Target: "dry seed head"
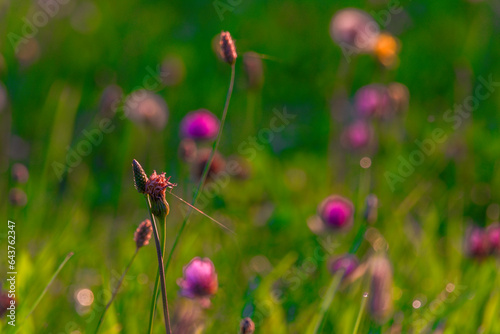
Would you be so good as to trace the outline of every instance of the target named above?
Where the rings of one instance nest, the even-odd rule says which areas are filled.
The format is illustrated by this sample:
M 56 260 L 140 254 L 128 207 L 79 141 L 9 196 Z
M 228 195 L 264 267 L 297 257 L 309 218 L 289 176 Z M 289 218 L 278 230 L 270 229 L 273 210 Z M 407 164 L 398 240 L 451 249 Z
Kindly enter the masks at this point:
M 145 193 L 146 189 L 146 183 L 148 182 L 148 178 L 141 165 L 134 158 L 133 162 L 133 166 L 134 182 L 135 187 L 139 193 Z
M 220 35 L 220 48 L 221 56 L 226 63 L 231 64 L 231 65 L 235 63 L 237 56 L 236 50 L 235 47 L 234 42 L 229 32 L 225 32 L 223 31 Z
M 140 248 L 149 244 L 149 241 L 151 237 L 153 229 L 152 230 L 152 225 L 149 219 L 147 219 L 142 222 L 141 222 L 139 226 L 136 230 L 134 234 L 134 240 L 136 243 L 137 248 Z
M 242 320 L 240 324 L 240 334 L 253 334 L 255 330 L 255 325 L 251 318 L 247 317 Z

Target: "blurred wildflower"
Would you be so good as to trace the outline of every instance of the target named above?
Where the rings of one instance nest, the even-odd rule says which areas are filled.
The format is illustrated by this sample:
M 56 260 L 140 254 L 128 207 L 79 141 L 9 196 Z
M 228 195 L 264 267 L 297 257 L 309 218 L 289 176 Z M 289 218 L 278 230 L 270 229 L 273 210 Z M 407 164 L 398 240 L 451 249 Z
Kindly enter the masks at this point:
M 339 11 L 334 15 L 330 24 L 330 34 L 333 40 L 342 48 L 344 52 L 349 51 L 349 53 L 367 53 L 372 52 L 376 44 L 380 31 L 377 23 L 369 14 L 361 10 L 353 8 L 347 8 Z
M 244 67 L 247 79 L 247 88 L 250 90 L 257 90 L 261 88 L 264 81 L 263 67 L 262 60 L 258 54 L 254 52 L 246 52 L 243 56 Z
M 230 175 L 235 177 L 236 179 L 243 180 L 250 178 L 252 171 L 251 166 L 247 160 L 238 156 L 231 156 L 227 158 L 226 169 Z
M 138 162 L 137 160 L 133 159 L 133 169 L 134 181 L 134 185 L 136 189 L 139 193 L 145 193 L 146 191 L 146 186 L 148 179 L 148 178 L 142 167 Z
M 349 148 L 354 150 L 368 147 L 373 140 L 373 130 L 370 124 L 362 120 L 358 120 L 352 124 L 347 127 L 342 134 L 341 142 L 345 148 Z
M 390 316 L 393 308 L 392 293 L 392 288 L 393 278 L 392 267 L 388 259 L 383 255 L 375 255 L 370 261 L 371 271 L 371 275 L 369 309 L 370 313 L 375 320 L 380 323 L 386 322 Z
M 205 167 L 207 163 L 211 153 L 211 149 L 207 148 L 199 149 L 197 156 L 196 161 L 193 167 L 193 173 L 196 178 L 201 178 Z M 207 181 L 213 180 L 217 175 L 224 171 L 226 166 L 226 162 L 223 156 L 218 152 L 216 152 L 213 159 L 212 163 L 209 168 L 207 176 Z
M 253 334 L 255 330 L 255 325 L 251 318 L 247 317 L 240 322 L 240 334 Z
M 70 19 L 71 26 L 80 33 L 85 34 L 89 34 L 97 30 L 101 22 L 102 14 L 100 8 L 94 3 L 90 1 L 86 1 L 77 3 L 76 8 L 72 13 Z
M 30 146 L 29 142 L 16 135 L 12 135 L 10 138 L 9 145 L 9 157 L 13 159 L 14 160 L 23 160 L 28 158 L 29 156 L 30 150 Z
M 187 163 L 191 163 L 195 161 L 196 160 L 197 152 L 197 147 L 196 143 L 193 139 L 189 138 L 186 138 L 182 139 L 179 145 L 179 151 L 178 149 L 179 158 L 183 161 Z
M 108 85 L 104 90 L 101 97 L 99 105 L 99 111 L 102 116 L 110 118 L 114 116 L 118 108 L 118 104 L 119 104 L 123 97 L 123 92 L 121 88 L 117 85 Z
M 29 177 L 29 173 L 27 167 L 24 165 L 20 163 L 15 163 L 12 167 L 11 171 L 13 180 L 16 182 L 23 184 L 27 182 Z
M 192 299 L 198 299 L 203 307 L 207 307 L 211 304 L 209 298 L 217 292 L 218 286 L 218 280 L 214 265 L 210 259 L 206 258 L 202 259 L 198 257 L 194 257 L 183 269 L 183 278 L 179 279 L 177 283 L 181 289 L 180 294 L 185 297 Z
M 369 117 L 373 116 L 378 117 L 383 117 L 388 115 L 391 110 L 390 99 L 386 89 L 383 85 L 376 84 L 372 84 L 365 86 L 361 87 L 356 93 L 354 99 L 355 107 L 361 117 Z
M 378 214 L 378 199 L 376 195 L 372 194 L 371 194 L 367 196 L 366 201 L 366 205 L 364 215 L 364 219 L 365 219 L 367 223 L 372 224 L 376 222 Z
M 324 200 L 318 207 L 318 214 L 321 219 L 325 225 L 327 227 L 334 230 L 342 230 L 347 229 L 351 227 L 353 221 L 354 209 L 352 202 L 345 198 L 337 195 L 332 195 Z
M 216 137 L 220 127 L 220 123 L 217 117 L 208 110 L 206 109 L 200 109 L 188 113 L 183 119 L 180 124 L 182 136 L 190 138 L 197 140 L 210 140 Z
M 392 103 L 393 110 L 397 113 L 401 113 L 405 112 L 408 108 L 409 102 L 409 98 L 410 96 L 408 88 L 403 84 L 394 82 L 387 85 L 387 91 L 389 96 Z
M 9 297 L 7 293 L 3 292 L 0 292 L 0 317 L 7 313 L 9 307 L 11 307 L 12 303 L 17 304 L 13 298 Z
M 480 259 L 486 257 L 490 252 L 490 246 L 488 234 L 483 228 L 476 226 L 471 226 L 468 230 L 466 236 L 465 245 L 466 253 L 471 257 Z
M 341 270 L 344 270 L 343 279 L 351 275 L 358 266 L 359 262 L 356 256 L 352 254 L 346 254 L 335 258 L 331 260 L 328 266 L 331 273 L 334 274 Z
M 30 38 L 21 43 L 18 44 L 18 49 L 15 55 L 19 61 L 20 64 L 24 66 L 28 66 L 32 64 L 37 61 L 40 56 L 40 46 L 38 41 L 34 38 Z
M 8 100 L 8 94 L 5 86 L 1 81 L 0 84 L 0 114 L 7 108 Z
M 489 241 L 489 245 L 491 249 L 492 252 L 496 254 L 500 254 L 500 224 L 498 223 L 491 224 L 493 225 L 488 226 L 487 231 Z
M 399 61 L 398 54 L 400 50 L 400 43 L 395 37 L 388 33 L 384 32 L 379 35 L 376 42 L 374 49 L 374 53 L 382 65 L 389 67 L 393 67 L 397 66 Z
M 172 189 L 176 184 L 169 182 L 170 176 L 167 178 L 165 177 L 166 173 L 158 174 L 154 171 L 149 178 L 146 183 L 145 191 L 149 196 L 151 200 L 151 211 L 153 214 L 163 220 L 169 213 L 169 205 L 165 197 L 165 192 L 167 188 Z
M 16 206 L 22 207 L 26 205 L 27 203 L 27 198 L 26 193 L 22 190 L 18 188 L 12 188 L 9 192 L 9 200 L 11 204 L 11 205 Z
M 200 333 L 200 329 L 203 325 L 203 316 L 201 308 L 199 304 L 193 301 L 184 299 L 180 301 L 175 309 L 173 333 L 184 333 L 189 334 Z
M 220 50 L 222 59 L 229 64 L 234 64 L 236 60 L 237 56 L 236 50 L 235 47 L 234 42 L 229 32 L 225 32 L 223 31 L 220 35 Z
M 143 89 L 132 92 L 126 99 L 124 108 L 125 114 L 129 119 L 138 124 L 145 125 L 159 131 L 165 127 L 168 117 L 168 108 L 166 103 L 161 97 L 146 90 Z
M 151 221 L 147 219 L 142 222 L 141 222 L 139 226 L 136 230 L 134 234 L 134 240 L 138 249 L 149 244 L 152 234 L 153 231 Z
M 165 58 L 162 63 L 160 73 L 160 78 L 163 84 L 167 86 L 174 86 L 180 84 L 184 80 L 186 71 L 184 63 L 181 57 L 172 55 Z

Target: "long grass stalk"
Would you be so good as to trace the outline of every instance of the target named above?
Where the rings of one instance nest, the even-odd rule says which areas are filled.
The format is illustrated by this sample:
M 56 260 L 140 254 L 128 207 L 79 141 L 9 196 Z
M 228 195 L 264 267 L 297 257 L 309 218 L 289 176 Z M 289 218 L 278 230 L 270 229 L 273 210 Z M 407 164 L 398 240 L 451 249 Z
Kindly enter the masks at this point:
M 335 274 L 334 274 L 332 278 L 329 286 L 324 297 L 314 318 L 307 332 L 309 334 L 315 334 L 319 333 L 323 323 L 325 314 L 330 307 L 341 281 L 344 274 L 344 270 L 340 270 Z
M 353 334 L 357 334 L 358 333 L 361 322 L 362 317 L 364 312 L 368 297 L 368 293 L 364 292 L 366 293 L 363 293 L 360 309 L 358 313 L 357 317 L 353 331 Z
M 231 69 L 231 74 L 230 83 L 227 94 L 219 131 L 213 144 L 211 154 L 205 166 L 197 189 L 192 200 L 192 206 L 195 206 L 198 198 L 203 188 L 211 165 L 220 142 L 225 122 L 230 101 L 234 86 L 235 72 L 235 64 L 232 64 Z M 193 210 L 191 207 L 186 214 L 186 215 L 177 234 L 167 259 L 165 266 L 165 272 L 167 272 L 170 263 L 181 236 Z M 157 290 L 157 282 L 155 286 L 156 293 L 154 294 L 151 306 L 150 313 L 149 328 L 148 333 L 152 334 L 154 316 L 156 309 L 157 299 L 159 294 Z
M 95 333 L 97 333 L 101 325 L 105 315 L 115 298 L 120 288 L 122 283 L 125 276 L 128 272 L 131 266 L 137 255 L 139 248 L 136 248 L 136 249 L 132 257 L 123 273 L 118 282 L 116 287 L 115 288 L 109 301 L 106 305 L 104 310 L 103 313 L 102 313 L 95 331 Z
M 148 326 L 148 332 L 146 333 L 152 333 L 154 324 L 154 318 L 156 314 L 156 303 L 158 296 L 159 282 L 160 276 L 160 272 L 158 269 L 156 277 L 153 294 L 154 298 L 153 298 L 151 307 L 150 308 L 150 317 Z M 166 217 L 164 220 L 164 228 L 163 239 L 162 252 L 163 258 L 165 258 L 166 248 Z M 154 300 L 154 305 L 153 303 Z
M 75 253 L 71 252 L 67 254 L 67 255 L 56 271 L 52 276 L 50 280 L 33 305 L 27 315 L 25 319 L 25 320 L 29 318 L 29 317 L 34 311 L 44 296 L 55 279 L 59 273 L 63 268 L 65 265 L 74 254 Z M 18 329 L 22 326 L 19 326 L 18 328 Z
M 168 308 L 168 300 L 166 288 L 165 275 L 164 265 L 162 253 L 162 248 L 160 243 L 158 230 L 155 218 L 151 211 L 151 203 L 149 197 L 147 197 L 148 208 L 151 218 L 153 230 L 158 260 L 158 266 L 159 270 L 161 287 L 163 307 L 163 312 L 166 331 L 167 334 L 171 334 L 170 320 Z M 166 234 L 166 231 L 163 232 Z

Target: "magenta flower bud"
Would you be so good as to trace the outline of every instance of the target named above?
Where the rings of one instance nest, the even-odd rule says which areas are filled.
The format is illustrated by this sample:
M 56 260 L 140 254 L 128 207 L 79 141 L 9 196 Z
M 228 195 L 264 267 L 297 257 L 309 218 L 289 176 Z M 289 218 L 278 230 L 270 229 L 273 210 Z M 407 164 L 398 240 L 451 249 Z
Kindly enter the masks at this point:
M 366 147 L 370 144 L 372 137 L 373 132 L 371 126 L 367 122 L 363 121 L 356 121 L 356 122 L 348 126 L 344 131 L 342 135 L 342 141 L 343 145 L 347 148 L 356 149 L 361 149 Z
M 494 223 L 487 228 L 488 239 L 490 248 L 492 252 L 499 254 L 500 254 L 500 224 L 496 223 Z
M 388 116 L 391 110 L 391 101 L 386 88 L 384 86 L 376 84 L 372 84 L 360 88 L 356 93 L 354 99 L 355 108 L 358 112 L 360 116 L 365 117 L 383 117 Z
M 217 292 L 218 284 L 217 274 L 214 266 L 211 260 L 207 258 L 202 259 L 198 257 L 193 258 L 189 264 L 184 267 L 183 272 L 183 278 L 179 279 L 177 283 L 181 289 L 180 294 L 185 297 L 192 299 L 200 299 L 207 307 L 210 303 L 209 298 Z
M 483 229 L 479 227 L 475 226 L 470 228 L 469 229 L 466 239 L 466 246 L 465 244 L 467 254 L 472 257 L 478 258 L 482 258 L 486 256 L 490 253 L 491 248 L 490 247 L 489 237 L 487 232 Z
M 359 262 L 356 256 L 352 254 L 346 254 L 333 259 L 329 264 L 329 268 L 333 275 L 334 274 L 336 273 L 340 270 L 344 270 L 343 278 L 347 277 L 354 272 L 354 271 L 358 266 Z
M 217 117 L 208 110 L 206 109 L 200 109 L 188 113 L 184 118 L 181 123 L 181 133 L 183 137 L 191 138 L 197 140 L 210 140 L 216 137 L 220 127 L 220 123 Z
M 352 225 L 354 212 L 354 207 L 351 201 L 345 198 L 336 195 L 332 195 L 324 200 L 320 205 L 318 209 L 318 213 L 321 219 L 325 225 L 329 228 L 336 230 L 344 229 L 348 228 Z

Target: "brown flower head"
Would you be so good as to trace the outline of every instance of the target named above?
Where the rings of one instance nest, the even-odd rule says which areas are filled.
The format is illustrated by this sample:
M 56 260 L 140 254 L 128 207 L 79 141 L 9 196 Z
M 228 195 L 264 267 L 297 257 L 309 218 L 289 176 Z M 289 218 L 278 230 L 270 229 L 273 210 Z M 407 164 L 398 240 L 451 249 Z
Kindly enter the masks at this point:
M 147 219 L 142 222 L 141 222 L 139 226 L 136 230 L 134 234 L 134 240 L 136 243 L 137 248 L 140 248 L 149 244 L 149 241 L 151 237 L 153 231 L 151 221 Z
M 196 160 L 197 152 L 197 147 L 196 143 L 193 139 L 189 138 L 186 138 L 182 139 L 179 145 L 178 153 L 181 160 L 187 163 L 191 163 L 195 161 Z
M 236 60 L 237 56 L 236 50 L 235 47 L 234 42 L 229 32 L 221 32 L 220 37 L 220 51 L 222 59 L 229 64 L 234 64 Z
M 15 163 L 12 167 L 11 171 L 13 180 L 19 183 L 25 183 L 27 182 L 29 177 L 29 173 L 27 167 L 24 165 L 20 163 Z
M 134 185 L 138 192 L 141 193 L 145 193 L 146 188 L 146 184 L 148 180 L 147 176 L 142 167 L 138 161 L 134 159 L 133 163 Z
M 28 199 L 26 194 L 22 189 L 16 188 L 12 188 L 9 192 L 9 200 L 11 204 L 11 205 L 15 206 L 24 207 L 27 203 Z
M 365 207 L 364 218 L 368 223 L 373 224 L 376 222 L 378 214 L 378 198 L 375 194 L 371 194 L 367 196 L 366 201 Z
M 247 85 L 248 89 L 252 90 L 256 90 L 260 89 L 264 81 L 263 68 L 262 60 L 258 54 L 254 52 L 246 52 L 243 56 L 243 60 L 245 72 L 247 76 Z
M 172 189 L 176 184 L 169 182 L 170 176 L 167 178 L 165 177 L 166 173 L 157 174 L 155 170 L 146 183 L 145 193 L 148 194 L 151 200 L 151 209 L 153 214 L 159 218 L 163 218 L 169 214 L 169 207 L 168 203 L 165 198 L 165 192 L 167 188 Z
M 121 87 L 117 85 L 111 85 L 106 87 L 101 96 L 99 104 L 99 111 L 103 117 L 112 118 L 116 112 L 123 98 L 123 91 Z
M 371 268 L 370 296 L 369 305 L 369 309 L 370 313 L 375 320 L 380 323 L 385 323 L 390 316 L 393 310 L 392 297 L 392 286 L 393 278 L 392 267 L 388 259 L 383 255 L 376 255 L 370 260 Z
M 195 178 L 201 179 L 206 165 L 207 164 L 211 154 L 211 148 L 203 148 L 198 151 L 196 160 L 193 165 L 193 173 Z M 208 171 L 207 180 L 208 182 L 214 180 L 216 176 L 225 170 L 226 166 L 226 159 L 218 152 L 216 152 L 211 163 Z
M 240 324 L 240 334 L 253 334 L 255 330 L 255 325 L 251 318 L 247 317 L 242 320 Z

